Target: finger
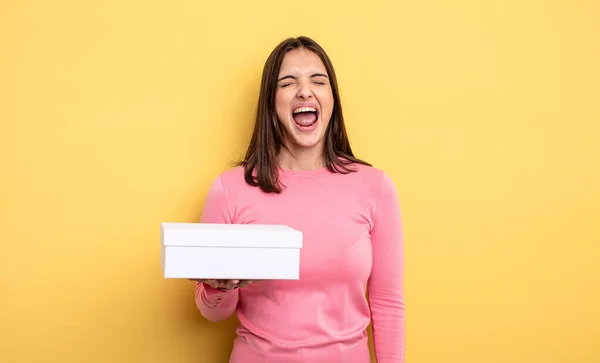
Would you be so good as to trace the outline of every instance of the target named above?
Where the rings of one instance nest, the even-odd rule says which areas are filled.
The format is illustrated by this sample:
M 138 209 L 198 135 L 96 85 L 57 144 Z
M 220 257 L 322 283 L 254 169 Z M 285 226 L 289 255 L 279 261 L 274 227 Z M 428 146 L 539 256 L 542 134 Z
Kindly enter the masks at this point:
M 242 280 L 238 285 L 240 288 L 249 286 L 250 285 L 256 282 L 258 280 Z
M 231 290 L 236 288 L 237 287 L 238 287 L 239 280 L 228 280 L 226 286 L 227 289 Z
M 227 280 L 219 279 L 217 280 L 215 280 L 215 284 L 216 288 L 221 289 L 226 289 L 227 287 Z
M 208 283 L 206 282 L 210 280 L 202 279 L 194 279 L 190 278 L 189 280 L 197 283 Z

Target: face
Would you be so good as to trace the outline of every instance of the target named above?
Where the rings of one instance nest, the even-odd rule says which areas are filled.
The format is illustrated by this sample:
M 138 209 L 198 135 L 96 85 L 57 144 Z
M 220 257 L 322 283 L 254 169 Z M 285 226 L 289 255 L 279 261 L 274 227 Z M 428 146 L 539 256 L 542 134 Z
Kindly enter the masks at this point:
M 322 147 L 326 130 L 331 118 L 334 104 L 333 94 L 326 69 L 318 55 L 306 49 L 301 49 L 290 50 L 284 57 L 279 74 L 276 93 L 276 112 L 279 120 L 285 130 L 285 142 L 289 149 Z

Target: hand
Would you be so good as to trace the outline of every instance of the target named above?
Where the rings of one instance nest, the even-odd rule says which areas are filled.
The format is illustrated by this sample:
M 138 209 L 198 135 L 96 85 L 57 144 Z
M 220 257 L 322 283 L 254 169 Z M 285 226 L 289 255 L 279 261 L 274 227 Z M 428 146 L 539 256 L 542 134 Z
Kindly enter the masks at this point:
M 231 290 L 245 287 L 259 280 L 234 280 L 212 279 L 189 279 L 193 281 L 200 283 L 204 283 L 216 289 L 227 290 Z

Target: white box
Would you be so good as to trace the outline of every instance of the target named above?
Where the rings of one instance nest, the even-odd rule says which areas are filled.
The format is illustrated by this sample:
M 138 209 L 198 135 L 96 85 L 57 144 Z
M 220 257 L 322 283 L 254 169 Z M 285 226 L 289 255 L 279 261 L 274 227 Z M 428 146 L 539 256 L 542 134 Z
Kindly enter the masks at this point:
M 281 225 L 239 224 L 179 223 L 166 223 L 161 223 L 161 267 L 165 278 L 224 279 L 250 279 L 265 280 L 270 279 L 299 280 L 300 251 L 302 247 L 302 233 L 287 226 Z

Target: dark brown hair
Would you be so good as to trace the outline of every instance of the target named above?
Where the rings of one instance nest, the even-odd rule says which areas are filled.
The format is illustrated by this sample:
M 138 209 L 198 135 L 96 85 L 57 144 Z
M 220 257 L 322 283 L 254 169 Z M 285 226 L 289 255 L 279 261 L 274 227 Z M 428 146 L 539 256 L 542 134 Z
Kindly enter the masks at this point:
M 318 55 L 324 64 L 328 74 L 332 90 L 334 102 L 332 116 L 325 133 L 324 160 L 329 171 L 347 174 L 353 171 L 348 166 L 354 163 L 364 164 L 370 166 L 370 164 L 355 157 L 352 151 L 345 127 L 337 81 L 333 65 L 323 48 L 313 40 L 304 36 L 294 38 L 288 38 L 277 45 L 266 61 L 263 70 L 254 129 L 245 157 L 238 165 L 244 166 L 245 181 L 250 185 L 259 187 L 264 192 L 281 192 L 278 174 L 277 156 L 284 145 L 283 140 L 283 129 L 277 117 L 275 106 L 275 98 L 278 78 L 281 65 L 285 56 L 289 51 L 302 48 L 309 50 Z

